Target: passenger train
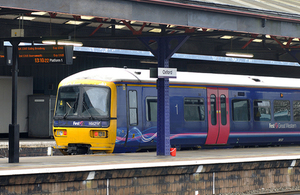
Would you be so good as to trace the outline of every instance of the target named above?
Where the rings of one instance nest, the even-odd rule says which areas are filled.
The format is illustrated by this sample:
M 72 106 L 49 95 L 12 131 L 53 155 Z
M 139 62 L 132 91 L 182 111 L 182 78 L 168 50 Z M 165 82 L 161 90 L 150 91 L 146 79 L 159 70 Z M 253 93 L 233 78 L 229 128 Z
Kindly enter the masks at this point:
M 170 137 L 171 147 L 182 148 L 220 146 L 230 147 L 241 146 L 256 146 L 300 144 L 300 79 L 253 76 L 203 73 L 177 72 L 177 78 L 170 79 L 169 89 L 170 103 Z M 65 154 L 77 154 L 103 152 L 109 153 L 116 152 L 133 152 L 145 149 L 155 149 L 157 138 L 157 99 L 156 78 L 150 78 L 150 70 L 119 68 L 96 68 L 77 73 L 66 78 L 59 83 L 53 126 L 53 134 L 57 144 L 56 148 Z

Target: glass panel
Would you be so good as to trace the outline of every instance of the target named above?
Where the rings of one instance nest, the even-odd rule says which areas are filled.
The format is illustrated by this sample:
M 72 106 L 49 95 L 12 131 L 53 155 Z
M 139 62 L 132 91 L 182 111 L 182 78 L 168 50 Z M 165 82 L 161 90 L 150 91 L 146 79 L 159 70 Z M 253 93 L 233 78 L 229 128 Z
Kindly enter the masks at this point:
M 70 116 L 74 116 L 78 115 L 78 109 L 79 91 L 80 91 L 78 87 L 76 86 L 74 87 L 61 87 L 59 90 L 56 108 L 55 116 L 65 116 L 63 117 Z
M 255 100 L 254 103 L 254 120 L 257 121 L 270 121 L 271 119 L 271 104 L 269 100 Z
M 85 116 L 95 117 L 96 116 L 101 116 L 108 117 L 109 115 L 109 88 L 88 87 L 83 87 L 83 94 L 82 111 L 82 115 Z
M 134 109 L 129 109 L 130 114 L 129 118 L 130 118 L 129 122 L 130 120 L 130 125 L 137 125 L 137 109 L 133 108 Z
M 236 121 L 249 121 L 250 119 L 249 100 L 232 100 L 232 106 L 233 114 L 232 112 L 233 120 Z
M 275 121 L 290 121 L 290 101 L 286 100 L 274 100 L 274 117 Z
M 205 120 L 205 116 L 204 99 L 202 98 L 186 98 L 184 101 L 184 119 L 187 121 L 201 121 Z
M 147 120 L 150 121 L 157 121 L 157 99 L 150 98 L 146 100 L 147 102 Z
M 216 125 L 217 124 L 217 120 L 216 116 L 217 118 L 216 111 L 216 97 L 215 95 L 211 95 L 210 98 L 211 115 L 211 123 L 212 125 Z
M 221 111 L 221 123 L 222 125 L 226 125 L 227 124 L 227 120 L 226 107 L 226 97 L 225 95 L 221 95 L 220 97 Z
M 128 93 L 129 95 L 128 99 L 129 103 L 129 119 L 130 125 L 137 125 L 138 122 L 136 121 L 138 120 L 137 117 L 137 92 L 132 90 L 131 89 Z
M 293 109 L 294 121 L 300 121 L 300 101 L 293 101 Z
M 129 107 L 132 108 L 137 108 L 137 92 L 135 91 L 130 90 L 129 93 Z

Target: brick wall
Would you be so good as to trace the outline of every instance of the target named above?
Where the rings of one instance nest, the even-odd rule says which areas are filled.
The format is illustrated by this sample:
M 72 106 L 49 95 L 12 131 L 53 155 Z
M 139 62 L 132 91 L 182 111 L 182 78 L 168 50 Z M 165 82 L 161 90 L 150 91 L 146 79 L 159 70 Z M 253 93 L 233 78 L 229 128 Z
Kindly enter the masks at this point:
M 251 194 L 269 192 L 295 190 L 299 190 L 300 180 L 300 171 L 299 164 L 289 160 L 284 161 L 260 162 L 246 163 L 226 164 L 191 166 L 170 167 L 144 168 L 120 170 L 109 170 L 85 172 L 58 173 L 48 174 L 27 175 L 5 176 L 0 177 L 0 194 L 22 195 L 31 194 L 61 194 L 65 195 L 72 194 L 97 194 L 128 195 L 126 194 L 143 195 L 147 194 L 155 195 L 184 195 L 227 194 Z

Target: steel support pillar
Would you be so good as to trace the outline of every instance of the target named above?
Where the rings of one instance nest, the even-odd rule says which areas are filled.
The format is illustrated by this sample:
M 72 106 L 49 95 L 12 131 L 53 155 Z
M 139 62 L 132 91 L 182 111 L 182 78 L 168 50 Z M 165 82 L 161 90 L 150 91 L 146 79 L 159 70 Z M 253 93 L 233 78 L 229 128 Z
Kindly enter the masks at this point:
M 19 163 L 19 126 L 17 123 L 17 96 L 18 76 L 18 49 L 19 41 L 10 41 L 13 46 L 13 51 L 12 58 L 13 56 L 12 73 L 12 124 L 9 125 L 9 163 Z
M 157 155 L 170 156 L 170 115 L 169 92 L 169 78 L 158 78 L 157 83 Z M 182 45 L 190 36 L 174 36 L 170 37 L 162 36 L 160 37 L 147 37 L 139 38 L 147 47 L 158 60 L 158 67 L 169 68 L 169 60 L 171 57 Z

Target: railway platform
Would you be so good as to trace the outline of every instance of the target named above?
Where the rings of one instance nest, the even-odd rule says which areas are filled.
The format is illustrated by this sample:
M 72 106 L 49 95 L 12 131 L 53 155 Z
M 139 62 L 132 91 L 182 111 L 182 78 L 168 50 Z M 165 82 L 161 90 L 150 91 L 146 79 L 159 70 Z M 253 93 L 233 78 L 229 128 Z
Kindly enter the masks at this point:
M 155 152 L 83 155 L 63 156 L 21 157 L 19 163 L 9 163 L 7 158 L 0 158 L 0 194 L 71 194 L 75 193 L 83 194 L 178 194 L 264 194 L 278 192 L 283 192 L 299 190 L 300 182 L 300 146 L 283 147 L 245 148 L 219 149 L 203 149 L 187 151 L 177 151 L 175 156 L 157 156 Z
M 20 151 L 19 152 L 20 157 L 39 156 L 40 156 L 61 155 L 60 151 L 52 148 L 55 146 L 55 140 L 50 138 L 46 139 L 25 138 L 21 138 L 19 142 L 19 147 Z M 8 138 L 4 138 L 0 139 L 0 158 L 7 157 L 8 157 L 8 144 L 9 146 Z

